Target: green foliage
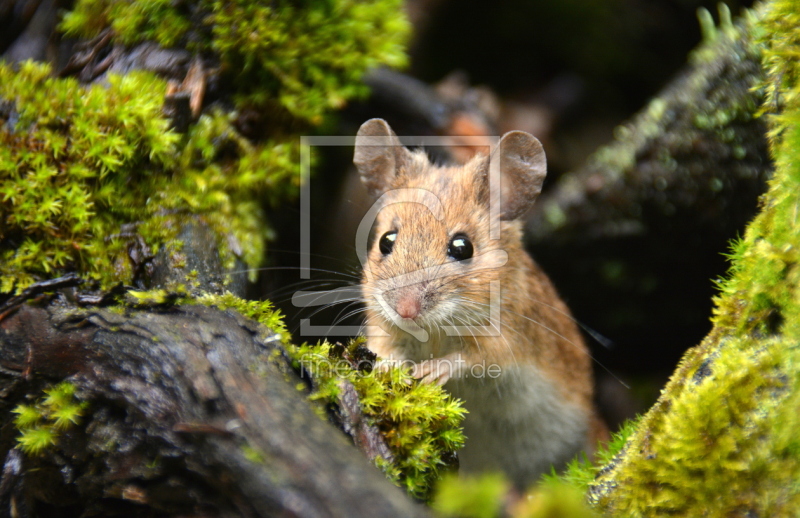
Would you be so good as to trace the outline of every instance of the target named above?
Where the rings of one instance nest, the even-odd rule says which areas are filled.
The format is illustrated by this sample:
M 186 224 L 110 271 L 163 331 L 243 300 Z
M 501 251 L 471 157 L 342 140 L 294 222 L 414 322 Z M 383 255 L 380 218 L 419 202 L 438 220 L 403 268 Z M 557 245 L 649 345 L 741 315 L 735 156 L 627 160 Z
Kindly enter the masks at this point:
M 360 362 L 353 363 L 344 358 L 357 358 L 359 347 L 363 347 L 363 340 L 354 340 L 343 352 L 341 347 L 327 343 L 290 347 L 289 352 L 298 367 L 302 367 L 313 378 L 314 388 L 310 398 L 325 404 L 337 404 L 342 380 L 351 383 L 358 394 L 363 413 L 368 422 L 378 427 L 394 457 L 394 462 L 377 461 L 378 466 L 396 483 L 418 498 L 425 498 L 446 466 L 446 458 L 464 445 L 464 437 L 460 427 L 465 411 L 460 403 L 437 385 L 420 383 L 412 379 L 409 373 L 396 367 L 375 370 Z
M 183 218 L 200 217 L 217 233 L 219 250 L 227 267 L 234 265 L 233 247 L 252 269 L 260 265 L 269 231 L 262 213 L 262 205 L 296 195 L 299 185 L 299 143 L 251 143 L 237 132 L 231 121 L 234 115 L 215 112 L 202 116 L 183 139 L 169 129 L 169 122 L 161 113 L 166 83 L 150 74 L 138 72 L 122 76 L 109 76 L 107 85 L 80 86 L 74 79 L 52 79 L 48 66 L 27 62 L 16 67 L 0 63 L 0 121 L 5 120 L 0 129 L 0 293 L 19 292 L 32 283 L 68 271 L 79 271 L 83 277 L 99 281 L 102 288 L 132 281 L 134 270 L 127 253 L 134 236 L 122 226 L 131 224 L 152 254 L 164 246 L 171 254 L 179 254 L 180 243 L 175 240 Z
M 36 455 L 42 452 L 47 448 L 55 445 L 59 434 L 78 424 L 87 407 L 87 403 L 78 401 L 75 396 L 75 386 L 67 382 L 63 382 L 45 391 L 45 397 L 32 405 L 18 405 L 12 412 L 18 415 L 13 421 L 20 433 L 17 440 L 19 446 L 27 455 Z
M 765 6 L 766 13 L 754 31 L 759 36 L 768 77 L 764 86 L 769 96 L 763 110 L 769 116 L 771 147 L 776 170 L 761 204 L 761 212 L 732 246 L 730 273 L 719 285 L 712 331 L 701 344 L 687 353 L 657 403 L 641 420 L 622 453 L 601 470 L 589 490 L 590 499 L 603 510 L 615 516 L 795 516 L 800 506 L 800 309 L 800 131 L 800 64 L 800 15 L 795 1 L 779 0 Z
M 290 0 L 197 0 L 180 8 L 171 0 L 151 0 L 132 2 L 125 0 L 80 0 L 65 17 L 61 28 L 71 35 L 93 37 L 109 26 L 119 40 L 128 45 L 147 40 L 155 41 L 166 47 L 181 45 L 195 52 L 214 55 L 220 59 L 222 73 L 237 92 L 235 96 L 239 108 L 287 111 L 296 117 L 318 125 L 327 111 L 342 107 L 346 100 L 367 93 L 360 79 L 368 69 L 381 65 L 402 66 L 406 61 L 404 45 L 410 33 L 410 27 L 403 14 L 401 0 L 317 0 L 300 5 Z M 192 23 L 202 19 L 202 24 Z

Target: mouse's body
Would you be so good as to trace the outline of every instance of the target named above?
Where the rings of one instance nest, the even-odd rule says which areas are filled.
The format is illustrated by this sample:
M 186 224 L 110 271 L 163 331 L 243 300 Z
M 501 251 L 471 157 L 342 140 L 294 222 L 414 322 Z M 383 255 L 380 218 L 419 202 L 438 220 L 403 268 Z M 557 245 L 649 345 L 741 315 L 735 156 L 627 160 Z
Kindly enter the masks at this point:
M 590 450 L 601 426 L 592 405 L 592 380 L 590 358 L 577 327 L 548 279 L 522 247 L 522 224 L 519 219 L 538 196 L 545 173 L 544 153 L 537 139 L 523 132 L 512 132 L 502 138 L 491 158 L 499 162 L 501 178 L 499 221 L 490 219 L 489 157 L 479 155 L 460 168 L 431 166 L 424 153 L 413 153 L 404 148 L 384 120 L 374 119 L 363 124 L 356 142 L 355 162 L 368 189 L 382 201 L 374 227 L 374 240 L 368 251 L 362 284 L 369 326 L 378 326 L 387 333 L 368 336 L 367 346 L 384 360 L 412 362 L 416 377 L 444 384 L 446 389 L 463 400 L 468 411 L 464 424 L 467 443 L 459 455 L 463 472 L 496 470 L 505 472 L 519 488 L 526 488 L 553 465 L 559 468 L 581 450 Z

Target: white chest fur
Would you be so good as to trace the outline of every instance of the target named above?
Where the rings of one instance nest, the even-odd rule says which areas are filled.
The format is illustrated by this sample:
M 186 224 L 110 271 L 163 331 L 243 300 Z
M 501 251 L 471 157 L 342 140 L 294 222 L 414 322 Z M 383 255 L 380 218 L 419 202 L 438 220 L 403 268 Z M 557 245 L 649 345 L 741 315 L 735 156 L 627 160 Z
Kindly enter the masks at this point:
M 455 396 L 463 399 L 469 413 L 464 422 L 466 445 L 459 453 L 461 472 L 504 471 L 518 488 L 527 488 L 554 465 L 558 469 L 586 446 L 589 424 L 586 412 L 563 398 L 556 387 L 532 365 L 505 367 L 498 378 L 463 378 L 450 380 L 445 387 Z

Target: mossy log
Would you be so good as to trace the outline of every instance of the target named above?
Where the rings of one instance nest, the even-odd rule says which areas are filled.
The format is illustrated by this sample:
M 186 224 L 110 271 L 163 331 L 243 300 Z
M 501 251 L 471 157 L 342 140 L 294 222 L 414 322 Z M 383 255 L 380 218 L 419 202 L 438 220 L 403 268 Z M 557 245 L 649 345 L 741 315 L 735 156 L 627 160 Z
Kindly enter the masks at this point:
M 613 339 L 619 345 L 613 358 L 600 357 L 615 367 L 631 371 L 668 369 L 690 345 L 707 333 L 713 285 L 708 281 L 724 273 L 727 245 L 756 213 L 758 200 L 772 171 L 766 140 L 766 122 L 756 115 L 762 104 L 764 75 L 753 33 L 757 13 L 748 13 L 735 26 L 723 5 L 719 28 L 709 20 L 705 22 L 706 40 L 693 52 L 686 67 L 632 119 L 616 128 L 613 141 L 595 152 L 580 169 L 566 174 L 544 191 L 527 224 L 528 242 L 535 256 L 552 277 L 578 317 Z
M 590 483 L 589 498 L 610 516 L 771 516 L 796 516 L 800 503 L 800 434 L 800 341 L 800 228 L 798 224 L 800 165 L 797 154 L 800 147 L 800 66 L 796 60 L 800 39 L 800 17 L 796 2 L 777 0 L 761 5 L 758 27 L 762 63 L 768 77 L 765 110 L 769 115 L 770 150 L 776 167 L 756 217 L 748 226 L 744 236 L 733 244 L 729 276 L 720 282 L 711 332 L 698 346 L 688 351 L 652 409 L 644 415 L 618 455 L 597 473 L 597 478 Z
M 772 170 L 767 150 L 765 121 L 755 116 L 763 101 L 763 91 L 757 88 L 764 79 L 758 50 L 751 35 L 752 23 L 749 19 L 736 28 L 728 19 L 691 57 L 689 64 L 631 120 L 616 128 L 613 142 L 597 150 L 582 168 L 563 176 L 539 201 L 530 218 L 529 232 L 531 243 L 590 242 L 622 236 L 651 236 L 685 232 L 686 228 L 715 233 L 742 227 L 754 213 L 756 200 Z
M 382 476 L 338 431 L 312 411 L 303 392 L 295 387 L 301 383 L 276 348 L 279 337 L 234 312 L 201 306 L 179 306 L 164 310 L 130 310 L 123 314 L 105 309 L 80 309 L 50 297 L 37 304 L 23 304 L 5 312 L 0 325 L 0 373 L 3 388 L 0 401 L 0 458 L 5 459 L 0 489 L 3 516 L 97 515 L 152 516 L 193 513 L 205 516 L 420 516 L 427 514 Z M 24 455 L 16 447 L 18 432 L 11 409 L 34 400 L 49 383 L 65 379 L 75 387 L 75 397 L 87 407 L 84 419 L 62 431 L 56 431 L 54 445 Z

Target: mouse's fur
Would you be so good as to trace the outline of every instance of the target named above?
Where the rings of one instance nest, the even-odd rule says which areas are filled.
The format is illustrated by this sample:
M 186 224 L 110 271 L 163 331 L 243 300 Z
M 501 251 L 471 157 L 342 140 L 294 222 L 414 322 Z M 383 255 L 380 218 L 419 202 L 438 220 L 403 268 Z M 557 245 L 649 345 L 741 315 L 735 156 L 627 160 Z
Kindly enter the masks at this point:
M 369 336 L 367 346 L 385 360 L 415 362 L 415 375 L 431 382 L 445 383 L 445 388 L 464 401 L 468 414 L 464 423 L 467 442 L 459 457 L 463 471 L 503 470 L 520 489 L 530 485 L 553 464 L 560 467 L 580 450 L 590 450 L 602 427 L 593 410 L 590 358 L 576 325 L 546 276 L 523 249 L 521 216 L 530 208 L 540 191 L 546 171 L 544 151 L 536 138 L 524 132 L 510 132 L 501 139 L 491 157 L 478 156 L 459 168 L 432 166 L 423 152 L 412 153 L 402 146 L 386 122 L 376 118 L 363 124 L 357 136 L 354 161 L 368 190 L 382 200 L 361 282 L 369 326 L 380 326 L 386 334 Z M 489 171 L 491 161 L 497 161 L 501 173 L 499 239 L 491 239 Z M 475 255 L 460 262 L 448 255 L 448 246 L 456 233 L 469 237 Z M 382 235 L 397 232 L 390 253 L 384 255 L 379 248 Z M 457 335 L 450 326 L 462 326 Z

